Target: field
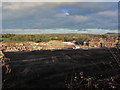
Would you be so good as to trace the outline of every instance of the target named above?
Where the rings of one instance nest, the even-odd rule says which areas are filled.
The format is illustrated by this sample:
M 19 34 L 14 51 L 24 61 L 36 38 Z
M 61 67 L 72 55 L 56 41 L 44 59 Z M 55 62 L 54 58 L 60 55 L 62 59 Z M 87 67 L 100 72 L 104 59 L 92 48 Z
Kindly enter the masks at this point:
M 110 52 L 109 51 L 109 50 L 102 48 L 104 49 L 99 49 L 79 50 L 50 50 L 23 52 L 5 52 L 5 55 L 6 57 L 11 59 L 11 61 L 7 62 L 10 64 L 12 71 L 10 74 L 5 74 L 5 69 L 3 66 L 3 89 L 6 88 L 67 88 L 66 86 L 66 82 L 69 82 L 69 78 L 75 73 L 79 73 L 83 72 L 84 73 L 84 77 L 97 77 L 97 79 L 100 79 L 109 78 L 113 76 L 119 75 L 120 73 L 119 71 L 120 69 L 114 58 Z M 110 50 L 115 51 L 115 49 L 112 49 Z M 67 81 L 66 79 L 67 76 Z

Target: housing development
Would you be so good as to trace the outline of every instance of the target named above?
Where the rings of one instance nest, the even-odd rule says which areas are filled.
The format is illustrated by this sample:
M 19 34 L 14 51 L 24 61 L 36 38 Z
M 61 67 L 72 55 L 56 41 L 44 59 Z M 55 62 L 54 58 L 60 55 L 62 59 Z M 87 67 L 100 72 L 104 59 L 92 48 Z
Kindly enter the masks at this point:
M 99 37 L 101 38 L 96 37 L 89 39 L 84 40 L 80 39 L 77 39 L 69 40 L 65 41 L 66 36 L 65 38 L 65 36 L 63 37 L 63 35 L 61 35 L 62 39 L 60 40 L 61 39 L 57 40 L 55 39 L 49 40 L 46 42 L 40 41 L 41 38 L 38 39 L 39 42 L 35 42 L 31 41 L 22 42 L 21 40 L 18 42 L 12 42 L 0 43 L 3 45 L 1 45 L 2 47 L 0 48 L 6 52 L 22 51 L 28 51 L 39 50 L 60 49 L 86 49 L 84 48 L 88 49 L 97 48 L 110 47 L 108 48 L 118 47 L 119 45 L 119 38 L 116 36 L 112 36 L 112 38 L 106 39 L 107 38 L 103 38 Z M 58 38 L 57 36 L 54 38 Z M 75 37 L 74 34 L 73 37 Z M 77 37 L 79 38 L 79 36 Z M 72 37 L 70 38 L 72 39 Z

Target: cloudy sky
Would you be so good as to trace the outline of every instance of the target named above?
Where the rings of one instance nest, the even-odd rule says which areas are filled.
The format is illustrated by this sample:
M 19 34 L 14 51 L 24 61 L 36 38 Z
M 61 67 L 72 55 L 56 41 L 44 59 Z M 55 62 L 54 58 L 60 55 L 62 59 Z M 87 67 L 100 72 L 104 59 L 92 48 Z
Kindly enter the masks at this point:
M 118 3 L 116 2 L 3 2 L 2 7 L 2 25 L 3 33 L 7 33 L 26 34 L 47 34 L 58 33 L 56 34 L 63 33 L 86 33 L 97 34 L 101 34 L 109 32 L 117 32 L 118 30 Z

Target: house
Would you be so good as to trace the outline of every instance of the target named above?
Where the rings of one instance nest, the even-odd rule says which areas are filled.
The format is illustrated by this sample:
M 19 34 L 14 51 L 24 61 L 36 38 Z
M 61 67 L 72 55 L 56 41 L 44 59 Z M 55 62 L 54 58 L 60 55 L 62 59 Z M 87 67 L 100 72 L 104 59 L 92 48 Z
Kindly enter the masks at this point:
M 93 39 L 89 41 L 89 46 L 92 47 L 103 47 L 105 43 L 104 39 L 100 38 L 101 39 Z
M 84 45 L 84 41 L 80 40 L 78 40 L 74 43 L 77 45 Z
M 84 46 L 89 46 L 89 44 L 90 40 L 84 40 L 83 43 Z
M 25 44 L 21 43 L 15 43 L 15 46 L 23 46 Z
M 118 42 L 118 40 L 112 39 L 108 40 L 106 40 L 105 46 L 108 47 L 115 47 L 115 46 Z
M 92 39 L 89 43 L 91 48 L 92 47 L 115 47 L 115 46 L 118 42 L 118 40 L 114 39 L 105 39 L 99 38 L 101 39 Z

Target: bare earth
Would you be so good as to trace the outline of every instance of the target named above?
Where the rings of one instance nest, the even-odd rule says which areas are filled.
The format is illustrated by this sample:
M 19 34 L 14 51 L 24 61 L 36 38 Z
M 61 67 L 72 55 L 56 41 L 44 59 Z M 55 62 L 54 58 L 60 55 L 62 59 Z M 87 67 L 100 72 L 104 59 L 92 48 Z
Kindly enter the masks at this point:
M 101 79 L 103 78 L 107 78 L 115 75 L 120 74 L 120 69 L 114 58 L 113 58 L 111 54 L 108 50 L 103 48 L 104 49 L 98 49 L 80 50 L 55 50 L 53 51 L 49 50 L 25 52 L 5 52 L 5 55 L 6 57 L 11 59 L 11 61 L 7 62 L 10 64 L 12 71 L 10 74 L 5 74 L 5 69 L 3 66 L 3 89 L 6 88 L 65 88 L 65 81 L 66 75 L 70 75 L 73 73 L 78 72 L 76 73 L 83 72 L 84 72 L 84 75 L 87 76 L 97 76 L 95 77 L 102 75 Z

